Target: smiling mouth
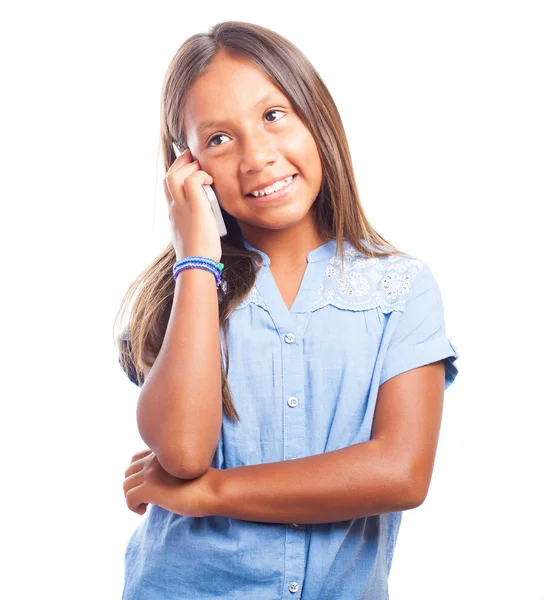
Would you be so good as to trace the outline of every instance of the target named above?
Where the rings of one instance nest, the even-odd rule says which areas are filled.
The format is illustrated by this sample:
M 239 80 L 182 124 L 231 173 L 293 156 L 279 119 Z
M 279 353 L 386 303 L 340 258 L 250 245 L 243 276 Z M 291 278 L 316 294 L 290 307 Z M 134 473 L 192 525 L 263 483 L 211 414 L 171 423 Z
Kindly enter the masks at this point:
M 267 195 L 267 194 L 255 196 L 254 195 L 250 193 L 245 195 L 245 197 L 253 199 L 265 199 L 268 197 L 272 197 L 276 194 L 283 191 L 285 189 L 289 188 L 294 182 L 298 175 L 298 173 L 294 173 L 296 174 L 292 174 L 292 179 L 290 183 L 286 186 L 285 187 L 273 192 L 272 193 Z

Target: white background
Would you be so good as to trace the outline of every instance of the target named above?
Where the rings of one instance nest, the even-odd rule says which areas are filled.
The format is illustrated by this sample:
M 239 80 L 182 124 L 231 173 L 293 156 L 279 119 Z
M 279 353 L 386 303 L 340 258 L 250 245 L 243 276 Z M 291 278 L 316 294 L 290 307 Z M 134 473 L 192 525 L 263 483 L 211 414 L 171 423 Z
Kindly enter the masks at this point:
M 373 226 L 396 246 L 424 258 L 440 283 L 448 333 L 460 351 L 458 379 L 446 393 L 443 422 L 430 492 L 421 508 L 405 512 L 389 581 L 392 600 L 539 600 L 544 597 L 543 508 L 542 225 L 536 214 L 544 198 L 544 4 L 524 1 L 380 2 L 352 2 L 111 2 L 26 2 L 3 10 L 0 39 L 2 68 L 1 163 L 3 307 L 2 382 L 3 595 L 7 598 L 120 599 L 123 585 L 123 557 L 127 541 L 142 517 L 128 510 L 121 485 L 132 454 L 145 447 L 136 428 L 135 409 L 138 390 L 119 368 L 112 322 L 128 286 L 169 242 L 166 205 L 157 176 L 160 91 L 168 63 L 186 38 L 222 20 L 244 20 L 272 28 L 294 42 L 315 66 L 334 96 L 346 129 L 363 206 Z

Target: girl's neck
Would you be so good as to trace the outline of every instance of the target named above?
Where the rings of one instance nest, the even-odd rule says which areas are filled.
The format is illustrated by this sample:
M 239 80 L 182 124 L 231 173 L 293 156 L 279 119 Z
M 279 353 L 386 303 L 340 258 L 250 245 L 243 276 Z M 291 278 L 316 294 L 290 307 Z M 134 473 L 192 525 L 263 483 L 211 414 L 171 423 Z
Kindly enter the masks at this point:
M 328 242 L 330 238 L 319 236 L 315 228 L 311 227 L 302 228 L 294 227 L 289 229 L 279 230 L 267 230 L 255 228 L 249 231 L 242 232 L 242 236 L 249 244 L 265 253 L 270 258 L 270 263 L 279 268 L 303 266 L 307 264 L 307 257 L 310 252 Z

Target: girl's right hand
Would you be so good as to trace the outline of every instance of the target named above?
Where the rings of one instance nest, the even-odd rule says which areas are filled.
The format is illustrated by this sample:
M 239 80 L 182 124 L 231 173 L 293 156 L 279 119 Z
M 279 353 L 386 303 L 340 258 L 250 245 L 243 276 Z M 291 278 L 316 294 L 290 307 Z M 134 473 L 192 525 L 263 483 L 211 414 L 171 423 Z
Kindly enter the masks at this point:
M 219 232 L 211 205 L 202 186 L 213 184 L 213 177 L 201 169 L 198 161 L 194 159 L 188 147 L 173 163 L 166 174 L 163 184 L 168 204 L 172 241 L 176 254 L 176 260 L 189 256 L 203 256 L 219 262 L 221 258 L 222 252 Z

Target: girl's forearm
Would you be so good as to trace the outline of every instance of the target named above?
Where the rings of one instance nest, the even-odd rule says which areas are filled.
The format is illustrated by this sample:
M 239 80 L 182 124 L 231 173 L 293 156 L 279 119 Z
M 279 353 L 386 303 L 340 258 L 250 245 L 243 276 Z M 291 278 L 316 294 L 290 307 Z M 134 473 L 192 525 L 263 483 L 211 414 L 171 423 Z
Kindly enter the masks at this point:
M 308 524 L 341 521 L 373 515 L 410 509 L 420 505 L 424 495 L 411 480 L 408 469 L 386 451 L 382 440 L 371 440 L 334 451 L 293 460 L 239 467 L 225 470 L 212 469 L 207 475 L 211 478 L 211 488 L 214 492 L 206 509 L 206 514 L 263 522 Z
M 187 479 L 196 477 L 209 467 L 219 440 L 222 418 L 221 359 L 218 298 L 215 279 L 212 273 L 197 267 L 180 272 L 176 281 L 172 308 L 161 349 L 146 379 L 139 396 L 137 408 L 137 422 L 141 437 L 155 454 L 163 468 L 175 477 Z

